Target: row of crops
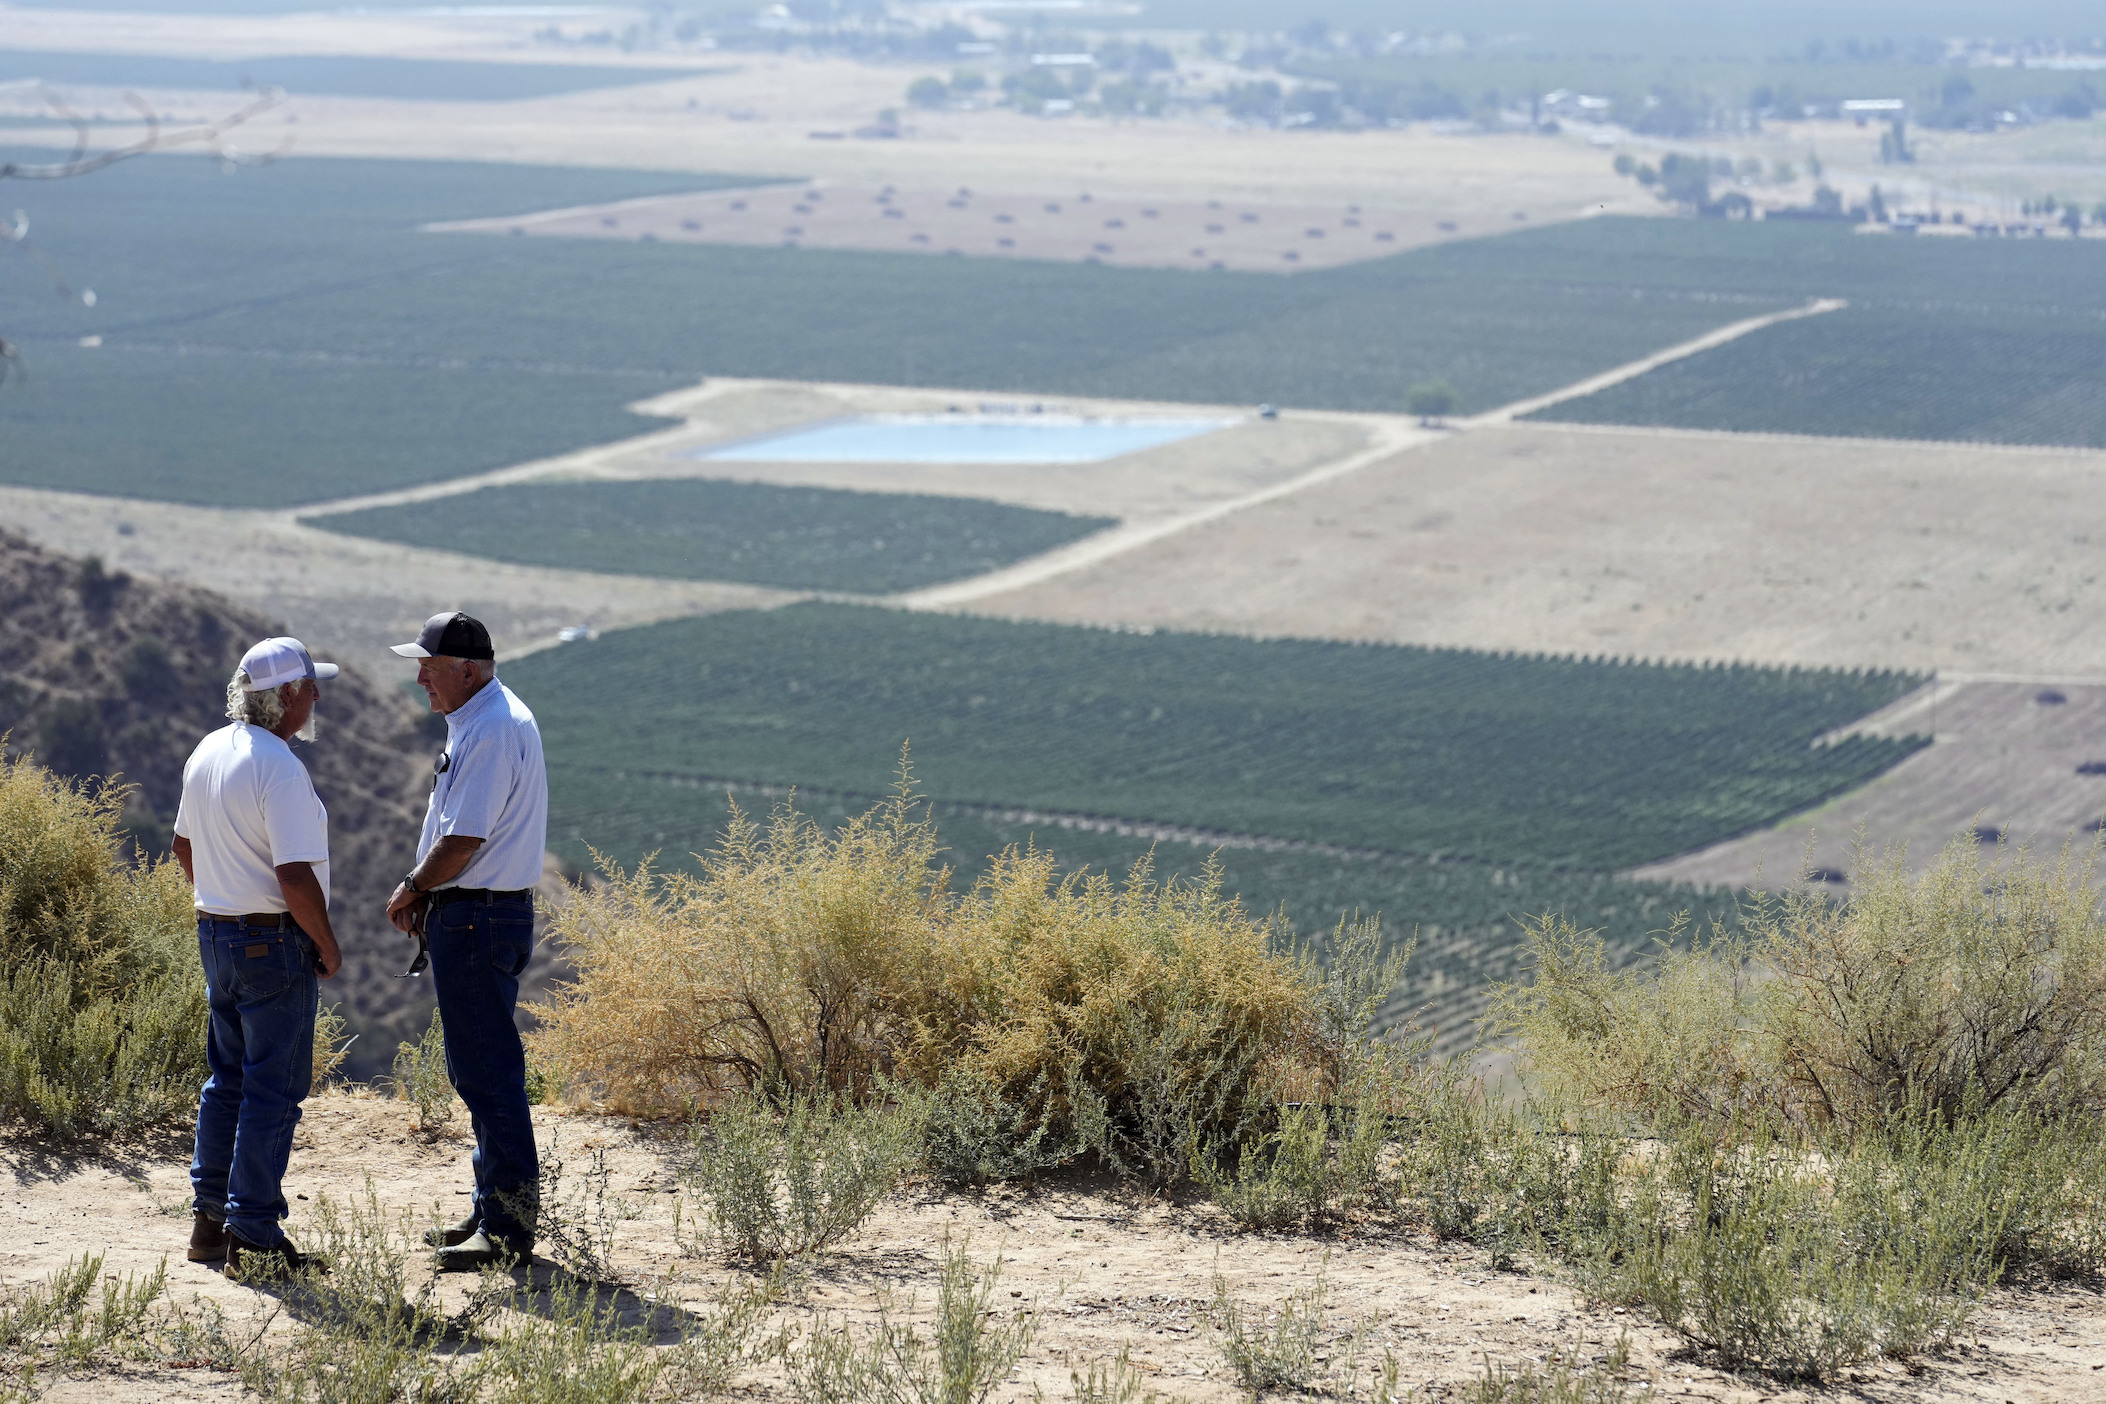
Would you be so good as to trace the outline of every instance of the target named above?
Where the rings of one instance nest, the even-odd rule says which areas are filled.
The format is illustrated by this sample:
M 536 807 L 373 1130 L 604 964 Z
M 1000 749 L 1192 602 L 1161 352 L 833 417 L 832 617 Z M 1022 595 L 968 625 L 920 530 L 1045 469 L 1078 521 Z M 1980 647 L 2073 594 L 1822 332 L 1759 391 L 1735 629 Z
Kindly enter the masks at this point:
M 877 791 L 908 741 L 927 794 L 939 800 L 1103 814 L 1398 852 L 1608 871 L 1700 846 L 1761 825 L 1861 783 L 1906 755 L 1916 742 L 1862 739 L 1816 748 L 1814 738 L 1896 699 L 1920 681 L 1908 675 L 1545 658 L 1378 645 L 1123 632 L 809 603 L 773 612 L 731 612 L 632 630 L 521 660 L 506 675 L 538 710 L 549 753 L 581 772 L 744 780 L 861 793 Z M 605 714 L 608 678 L 620 678 L 626 713 L 614 727 Z
M 2106 448 L 2106 399 L 2097 390 L 2106 373 L 2106 324 L 2096 294 L 2059 307 L 2027 309 L 2022 315 L 1966 309 L 1915 309 L 1874 304 L 1776 326 L 1532 417 L 1547 420 L 1728 430 Z M 2106 286 L 2106 253 L 2100 253 L 2091 286 Z
M 447 549 L 499 560 L 557 568 L 872 594 L 907 590 L 994 570 L 1116 524 L 1114 520 L 960 498 L 685 479 L 491 487 L 447 500 Z M 416 540 L 431 522 L 430 504 L 418 503 L 309 518 L 310 525 L 385 540 Z

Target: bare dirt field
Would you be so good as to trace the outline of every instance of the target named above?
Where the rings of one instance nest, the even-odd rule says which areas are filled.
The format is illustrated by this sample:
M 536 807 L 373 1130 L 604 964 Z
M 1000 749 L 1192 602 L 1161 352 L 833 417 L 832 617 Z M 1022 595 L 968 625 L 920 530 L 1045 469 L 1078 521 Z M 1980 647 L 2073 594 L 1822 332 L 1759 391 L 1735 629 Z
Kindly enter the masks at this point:
M 1922 868 L 1956 835 L 1987 845 L 2031 845 L 2037 858 L 2052 860 L 2066 842 L 2088 853 L 2106 810 L 2106 680 L 1969 681 L 1946 678 L 1923 689 L 1849 730 L 1870 735 L 1936 734 L 1936 745 L 1917 753 L 1871 784 L 1767 830 L 1639 869 L 1632 876 L 1705 885 L 1763 886 L 1774 890 L 1794 886 L 1808 869 L 1820 869 L 1819 882 L 1841 892 L 1861 862 L 1852 845 L 1861 828 L 1866 840 L 1865 861 L 1878 861 L 1889 846 L 1905 845 L 1911 867 Z M 2099 774 L 2079 771 L 2086 764 L 2098 765 Z
M 432 231 L 929 253 L 1215 270 L 1286 272 L 1369 260 L 1440 239 L 1461 237 L 1456 221 L 1346 206 L 1278 206 L 1242 202 L 1100 198 L 1086 191 L 1057 199 L 978 193 L 964 186 L 933 190 L 805 184 L 650 198 L 515 217 L 429 225 Z M 1526 223 L 1528 212 L 1515 211 L 1511 220 Z
M 1092 567 L 973 605 L 979 612 L 1062 621 L 1617 656 L 1983 672 L 2106 674 L 2106 631 L 2095 542 L 2106 541 L 2106 455 L 2095 452 L 1492 424 L 1197 528 Z
M 1482 1371 L 1487 1358 L 1509 1366 L 1560 1352 L 1598 1360 L 1628 1331 L 1634 1384 L 1649 1397 L 1728 1401 L 1994 1401 L 2033 1404 L 2094 1398 L 2106 1354 L 2106 1307 L 2090 1289 L 1995 1294 L 1964 1352 L 1912 1366 L 1866 1365 L 1824 1391 L 1714 1370 L 1644 1318 L 1583 1303 L 1553 1275 L 1494 1270 L 1481 1252 L 1369 1224 L 1325 1236 L 1241 1234 L 1211 1206 L 1162 1202 L 1072 1179 L 974 1194 L 914 1186 L 886 1203 L 860 1233 L 795 1276 L 776 1302 L 776 1322 L 808 1332 L 826 1316 L 866 1329 L 885 1290 L 926 1320 L 946 1239 L 983 1261 L 1002 1258 L 999 1300 L 1035 1315 L 1038 1336 L 998 1398 L 1066 1397 L 1069 1372 L 1128 1349 L 1148 1384 L 1169 1400 L 1226 1402 L 1242 1398 L 1202 1318 L 1218 1272 L 1234 1298 L 1264 1310 L 1324 1277 L 1332 1344 L 1364 1320 L 1375 1357 L 1394 1349 L 1417 1398 L 1440 1398 Z M 166 1256 L 176 1299 L 198 1295 L 218 1303 L 236 1326 L 261 1324 L 273 1311 L 279 1337 L 294 1329 L 276 1294 L 225 1281 L 215 1269 L 186 1263 L 187 1147 L 176 1140 L 72 1157 L 29 1143 L 0 1144 L 12 1182 L 1 1206 L 0 1280 L 13 1287 L 38 1279 L 81 1253 L 106 1252 L 105 1273 L 148 1272 Z M 288 1230 L 300 1241 L 323 1194 L 341 1203 L 373 1189 L 385 1214 L 448 1222 L 461 1213 L 469 1176 L 465 1138 L 427 1139 L 411 1129 L 408 1104 L 340 1091 L 313 1099 L 297 1138 L 286 1189 L 298 1195 Z M 698 1305 L 729 1275 L 721 1261 L 682 1254 L 673 1234 L 674 1205 L 683 1199 L 669 1144 L 617 1120 L 535 1109 L 539 1143 L 567 1168 L 561 1199 L 576 1190 L 594 1149 L 606 1154 L 614 1225 L 613 1269 L 640 1287 L 672 1279 L 663 1300 Z M 236 1380 L 207 1370 L 145 1368 L 56 1382 L 47 1400 L 198 1401 L 240 1398 Z M 738 1380 L 739 1398 L 789 1399 L 779 1367 L 765 1366 Z M 460 1306 L 473 1279 L 448 1279 L 446 1306 Z M 531 1270 L 545 1282 L 552 1267 L 539 1259 Z

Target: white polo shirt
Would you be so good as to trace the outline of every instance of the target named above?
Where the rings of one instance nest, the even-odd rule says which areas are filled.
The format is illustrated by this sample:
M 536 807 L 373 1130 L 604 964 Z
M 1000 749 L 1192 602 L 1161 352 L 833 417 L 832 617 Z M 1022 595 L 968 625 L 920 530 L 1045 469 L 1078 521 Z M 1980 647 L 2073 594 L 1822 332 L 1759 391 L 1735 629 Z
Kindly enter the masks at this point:
M 304 765 L 278 735 L 246 723 L 234 723 L 203 738 L 187 762 L 174 832 L 191 841 L 195 907 L 202 912 L 228 916 L 288 911 L 275 871 L 277 865 L 299 862 L 312 863 L 326 903 L 330 890 L 327 814 Z
M 440 837 L 458 835 L 484 839 L 465 869 L 446 886 L 511 890 L 535 887 L 542 876 L 547 828 L 547 784 L 539 729 L 531 710 L 494 677 L 461 707 L 446 715 L 448 741 L 442 768 L 436 776 L 417 851 L 420 864 Z

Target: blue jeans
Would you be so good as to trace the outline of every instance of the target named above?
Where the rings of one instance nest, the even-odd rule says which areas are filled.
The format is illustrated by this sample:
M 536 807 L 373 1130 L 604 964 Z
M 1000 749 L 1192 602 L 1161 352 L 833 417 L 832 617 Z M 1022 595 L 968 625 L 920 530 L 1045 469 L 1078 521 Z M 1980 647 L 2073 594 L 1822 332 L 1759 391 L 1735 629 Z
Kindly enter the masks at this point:
M 515 1023 L 519 979 L 533 954 L 533 898 L 475 896 L 447 901 L 428 910 L 426 924 L 432 975 L 442 1022 L 448 1079 L 468 1109 L 473 1131 L 474 1214 L 484 1231 L 522 1253 L 535 1242 L 540 1170 L 526 1088 L 524 1051 Z
M 298 927 L 247 928 L 237 919 L 199 915 L 199 944 L 209 997 L 207 1060 L 210 1073 L 200 1094 L 192 1177 L 194 1207 L 224 1219 L 228 1229 L 250 1243 L 270 1248 L 285 1238 L 279 1224 L 289 1211 L 281 1188 L 303 1100 L 310 1092 L 318 995 L 315 946 Z

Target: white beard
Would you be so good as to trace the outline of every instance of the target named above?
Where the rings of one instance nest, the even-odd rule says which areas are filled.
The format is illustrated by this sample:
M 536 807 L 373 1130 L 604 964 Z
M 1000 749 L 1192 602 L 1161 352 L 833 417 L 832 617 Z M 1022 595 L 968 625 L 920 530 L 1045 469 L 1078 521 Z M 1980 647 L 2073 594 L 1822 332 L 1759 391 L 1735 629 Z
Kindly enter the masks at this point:
M 316 711 L 310 711 L 308 718 L 294 735 L 294 739 L 310 743 L 314 742 L 318 735 L 318 717 Z

